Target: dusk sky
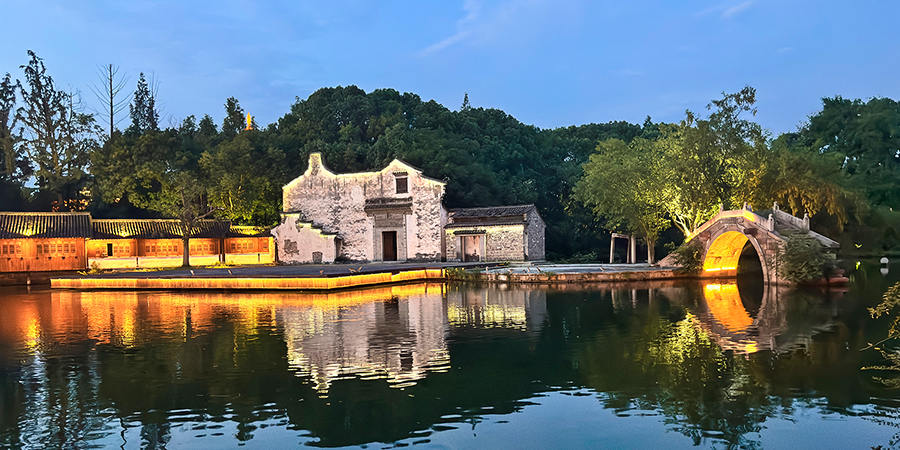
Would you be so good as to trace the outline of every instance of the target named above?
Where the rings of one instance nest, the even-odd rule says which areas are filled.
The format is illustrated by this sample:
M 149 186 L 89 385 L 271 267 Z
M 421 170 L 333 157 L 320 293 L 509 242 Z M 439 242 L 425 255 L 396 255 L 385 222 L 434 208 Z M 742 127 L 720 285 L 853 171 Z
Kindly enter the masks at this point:
M 411 92 L 457 110 L 467 91 L 473 107 L 500 108 L 524 123 L 546 128 L 619 120 L 641 123 L 648 114 L 655 121 L 682 120 L 686 108 L 703 112 L 708 101 L 749 84 L 757 89 L 758 122 L 775 134 L 792 130 L 821 107 L 821 97 L 868 98 L 878 96 L 900 99 L 900 1 L 835 1 L 815 0 L 655 1 L 637 0 L 612 2 L 571 0 L 406 2 L 354 0 L 256 2 L 231 0 L 208 2 L 185 1 L 3 0 L 3 44 L 0 48 L 0 70 L 23 79 L 19 66 L 27 63 L 29 48 L 41 56 L 58 86 L 79 90 L 89 107 L 99 105 L 88 85 L 97 81 L 97 65 L 119 65 L 133 87 L 140 71 L 154 76 L 159 83 L 158 102 L 164 107 L 162 124 L 179 123 L 185 116 L 209 114 L 221 124 L 226 97 L 233 96 L 263 125 L 276 121 L 299 96 L 302 100 L 321 87 L 356 85 L 368 92 L 382 87 Z

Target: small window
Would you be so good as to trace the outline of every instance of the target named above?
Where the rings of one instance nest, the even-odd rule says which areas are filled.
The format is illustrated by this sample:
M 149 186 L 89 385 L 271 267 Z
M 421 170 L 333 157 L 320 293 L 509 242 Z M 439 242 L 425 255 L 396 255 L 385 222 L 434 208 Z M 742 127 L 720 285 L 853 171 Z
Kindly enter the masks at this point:
M 8 246 L 5 244 L 3 244 L 2 247 L 2 254 L 8 254 Z
M 404 176 L 402 177 L 399 176 L 395 178 L 396 184 L 396 194 L 403 194 L 408 193 L 408 178 Z

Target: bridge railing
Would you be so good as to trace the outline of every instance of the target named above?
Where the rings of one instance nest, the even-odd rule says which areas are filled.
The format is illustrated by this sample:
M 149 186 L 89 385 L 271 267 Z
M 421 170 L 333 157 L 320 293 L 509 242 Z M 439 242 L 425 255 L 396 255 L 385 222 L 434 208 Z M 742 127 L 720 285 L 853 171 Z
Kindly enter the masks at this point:
M 700 234 L 718 221 L 724 219 L 741 217 L 748 221 L 758 224 L 761 227 L 770 231 L 774 231 L 774 221 L 769 219 L 764 218 L 755 213 L 751 210 L 746 208 L 734 210 L 724 210 L 720 211 L 712 218 L 696 229 L 686 240 L 690 240 Z

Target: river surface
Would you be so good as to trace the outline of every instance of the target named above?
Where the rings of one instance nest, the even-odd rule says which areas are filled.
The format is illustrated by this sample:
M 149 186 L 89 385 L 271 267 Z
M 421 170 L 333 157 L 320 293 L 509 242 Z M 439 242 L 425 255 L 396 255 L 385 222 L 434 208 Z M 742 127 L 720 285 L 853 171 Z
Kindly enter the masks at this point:
M 183 448 L 187 449 L 324 447 L 385 448 L 734 448 L 801 449 L 889 447 L 900 438 L 900 391 L 887 388 L 877 377 L 890 379 L 895 373 L 861 368 L 884 363 L 880 352 L 860 349 L 885 337 L 891 318 L 872 320 L 866 311 L 898 277 L 864 264 L 845 291 L 786 290 L 741 283 L 652 283 L 621 285 L 567 286 L 563 289 L 495 285 L 425 284 L 317 295 L 279 292 L 86 292 L 7 288 L 0 292 L 0 448 Z

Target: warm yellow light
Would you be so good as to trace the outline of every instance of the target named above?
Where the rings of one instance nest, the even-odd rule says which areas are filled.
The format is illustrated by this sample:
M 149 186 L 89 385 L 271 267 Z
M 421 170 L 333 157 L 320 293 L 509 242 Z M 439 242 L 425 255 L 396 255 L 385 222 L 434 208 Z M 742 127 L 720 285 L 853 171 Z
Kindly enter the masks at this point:
M 738 332 L 743 331 L 752 325 L 753 320 L 744 307 L 736 284 L 706 285 L 704 297 L 710 312 L 719 324 L 721 324 L 728 332 Z
M 747 236 L 740 232 L 734 231 L 730 231 L 722 234 L 714 240 L 707 251 L 704 259 L 703 268 L 704 272 L 712 272 L 734 270 L 737 268 L 741 253 L 745 245 L 749 240 Z
M 386 273 L 378 273 L 354 275 L 339 277 L 293 278 L 202 278 L 198 277 L 182 278 L 75 278 L 51 280 L 51 287 L 56 288 L 83 289 L 253 289 L 328 290 L 388 284 L 413 281 L 440 280 L 445 278 L 444 269 L 427 269 L 400 272 L 396 274 Z

